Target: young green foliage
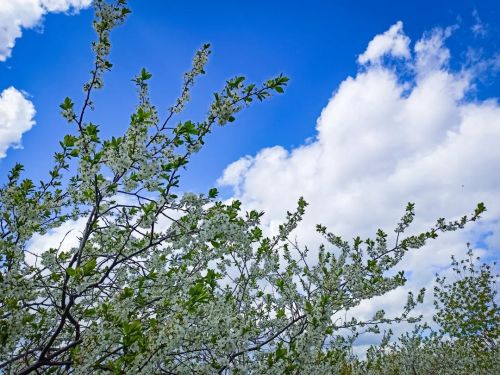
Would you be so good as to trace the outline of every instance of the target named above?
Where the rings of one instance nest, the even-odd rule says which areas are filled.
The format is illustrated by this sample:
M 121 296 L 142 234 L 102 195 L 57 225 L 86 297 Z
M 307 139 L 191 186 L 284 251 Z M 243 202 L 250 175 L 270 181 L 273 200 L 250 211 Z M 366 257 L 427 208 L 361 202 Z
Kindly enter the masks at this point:
M 484 375 L 495 374 L 500 371 L 500 354 L 498 346 L 500 335 L 500 311 L 496 302 L 496 291 L 498 276 L 493 273 L 492 265 L 484 263 L 478 265 L 480 258 L 474 258 L 470 247 L 466 258 L 459 261 L 452 257 L 452 278 L 437 276 L 434 292 L 434 304 L 436 309 L 433 320 L 439 325 L 434 329 L 427 325 L 417 325 L 413 331 L 402 335 L 394 342 L 390 343 L 391 331 L 387 332 L 381 344 L 370 348 L 366 360 L 357 362 L 353 369 L 353 373 L 368 374 L 441 374 L 445 375 L 464 374 L 475 374 Z

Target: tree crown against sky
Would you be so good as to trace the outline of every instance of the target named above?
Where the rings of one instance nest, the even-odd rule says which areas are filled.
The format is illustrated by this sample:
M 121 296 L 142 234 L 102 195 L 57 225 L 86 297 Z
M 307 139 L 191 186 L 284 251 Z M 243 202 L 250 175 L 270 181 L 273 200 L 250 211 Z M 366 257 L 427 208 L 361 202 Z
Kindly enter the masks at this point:
M 414 204 L 409 204 L 396 230 L 395 244 L 389 244 L 388 235 L 379 229 L 374 239 L 355 238 L 351 244 L 320 225 L 315 229 L 326 238 L 315 259 L 291 237 L 308 204 L 300 198 L 296 212 L 289 212 L 275 235 L 267 237 L 259 226 L 261 211 L 242 212 L 240 201 L 219 202 L 215 188 L 204 194 L 181 194 L 179 171 L 188 165 L 191 156 L 199 151 L 215 125 L 228 125 L 246 105 L 284 91 L 288 78 L 279 75 L 260 86 L 245 83 L 244 77 L 231 78 L 215 97 L 204 121 L 174 121 L 189 99 L 191 86 L 203 71 L 210 51 L 208 44 L 195 53 L 192 70 L 185 74 L 180 96 L 163 119 L 149 99 L 149 85 L 152 75 L 144 68 L 133 80 L 138 92 L 138 104 L 124 135 L 102 140 L 99 126 L 85 119 L 93 105 L 92 92 L 103 87 L 103 74 L 113 66 L 108 59 L 110 46 L 109 31 L 124 21 L 128 11 L 124 0 L 111 4 L 95 1 L 97 41 L 93 45 L 95 60 L 90 80 L 84 85 L 84 98 L 81 107 L 68 97 L 61 105 L 62 115 L 75 129 L 64 137 L 48 180 L 37 185 L 22 176 L 22 166 L 14 167 L 0 193 L 1 205 L 2 367 L 13 372 L 47 371 L 98 372 L 218 373 L 251 371 L 257 373 L 341 371 L 348 359 L 350 346 L 362 331 L 378 332 L 381 325 L 418 319 L 410 313 L 423 296 L 410 294 L 400 316 L 387 316 L 382 310 L 366 321 L 343 315 L 364 300 L 384 294 L 406 283 L 404 272 L 391 272 L 409 251 L 417 250 L 440 233 L 462 229 L 468 221 L 476 221 L 486 208 L 480 203 L 472 215 L 448 222 L 440 218 L 432 228 L 417 235 L 404 235 L 414 218 Z M 36 232 L 42 234 L 73 219 L 85 222 L 77 245 L 65 251 L 60 247 L 27 252 L 28 242 Z

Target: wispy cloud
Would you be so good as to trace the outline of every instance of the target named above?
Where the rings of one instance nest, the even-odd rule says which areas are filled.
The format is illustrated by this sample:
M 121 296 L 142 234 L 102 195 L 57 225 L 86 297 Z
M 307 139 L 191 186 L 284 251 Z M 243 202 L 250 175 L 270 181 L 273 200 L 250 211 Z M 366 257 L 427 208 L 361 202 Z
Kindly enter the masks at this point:
M 487 24 L 484 23 L 481 19 L 477 10 L 475 8 L 472 14 L 475 22 L 471 27 L 471 30 L 476 37 L 483 37 L 487 35 Z

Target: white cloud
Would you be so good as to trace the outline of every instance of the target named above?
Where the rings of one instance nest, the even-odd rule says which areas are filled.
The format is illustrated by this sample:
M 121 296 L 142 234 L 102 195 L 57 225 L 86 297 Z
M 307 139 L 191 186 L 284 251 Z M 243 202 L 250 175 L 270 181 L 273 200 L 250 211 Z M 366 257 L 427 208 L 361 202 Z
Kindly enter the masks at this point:
M 468 92 L 474 88 L 475 71 L 464 69 L 456 72 L 449 69 L 450 53 L 443 43 L 453 30 L 435 29 L 416 42 L 413 53 L 409 52 L 409 39 L 402 31 L 402 24 L 398 22 L 383 34 L 376 36 L 359 59 L 360 63 L 373 62 L 361 68 L 357 76 L 346 78 L 334 93 L 316 123 L 316 140 L 290 150 L 279 146 L 263 149 L 253 157 L 247 156 L 228 166 L 219 180 L 220 184 L 232 186 L 235 198 L 240 199 L 246 207 L 266 211 L 264 226 L 270 231 L 282 220 L 286 211 L 293 208 L 298 197 L 302 195 L 310 203 L 305 217 L 296 234 L 299 242 L 313 248 L 320 240 L 314 233 L 315 224 L 320 223 L 348 239 L 356 235 L 371 236 L 379 227 L 389 232 L 395 225 L 408 201 L 415 202 L 417 215 L 415 230 L 431 227 L 438 217 L 457 217 L 470 212 L 477 202 L 484 201 L 488 210 L 480 224 L 470 226 L 464 231 L 445 234 L 425 248 L 408 254 L 402 266 L 411 276 L 407 286 L 385 297 L 366 302 L 359 308 L 359 312 L 368 316 L 381 305 L 394 312 L 406 302 L 403 297 L 407 291 L 430 285 L 435 272 L 443 270 L 449 265 L 451 254 L 462 255 L 466 252 L 465 242 L 475 243 L 483 237 L 483 242 L 497 250 L 500 242 L 500 205 L 498 198 L 500 191 L 500 176 L 497 172 L 500 155 L 500 106 L 496 98 L 483 101 L 468 100 Z M 389 53 L 397 58 L 404 57 L 405 69 L 399 70 L 381 61 L 381 56 Z M 426 304 L 428 315 L 432 304 Z
M 225 169 L 224 174 L 217 182 L 218 184 L 223 185 L 230 185 L 235 187 L 237 195 L 239 193 L 238 186 L 241 184 L 243 175 L 248 171 L 252 164 L 252 159 L 250 156 L 246 156 L 234 162 Z
M 92 0 L 1 0 L 0 5 L 0 62 L 5 60 L 10 57 L 16 40 L 22 36 L 22 30 L 32 28 L 39 25 L 42 21 L 44 15 L 50 12 L 60 12 L 77 11 L 90 5 Z
M 13 87 L 9 87 L 0 94 L 0 158 L 6 157 L 6 152 L 9 147 L 20 147 L 21 138 L 23 133 L 31 129 L 35 122 L 33 118 L 35 114 L 35 109 L 31 101 L 28 100 L 24 94 Z
M 369 43 L 365 52 L 358 57 L 358 61 L 360 64 L 375 63 L 379 63 L 381 59 L 384 55 L 390 55 L 394 57 L 409 58 L 410 54 L 409 47 L 410 39 L 403 33 L 403 23 L 399 21 L 383 34 L 378 35 L 371 41 Z
M 68 252 L 72 247 L 77 247 L 86 223 L 86 218 L 80 218 L 75 221 L 68 221 L 56 228 L 50 230 L 46 233 L 42 235 L 37 233 L 30 239 L 25 255 L 25 260 L 28 265 L 35 265 L 40 266 L 41 259 L 40 258 L 41 254 L 52 248 Z
M 476 37 L 483 37 L 487 35 L 487 24 L 484 23 L 479 16 L 478 10 L 474 9 L 472 15 L 474 19 L 475 23 L 471 26 L 471 30 Z
M 416 71 L 420 74 L 427 74 L 433 71 L 438 71 L 446 66 L 450 58 L 450 54 L 449 49 L 445 48 L 444 43 L 451 35 L 454 30 L 454 27 L 449 27 L 445 29 L 437 28 L 426 34 L 421 40 L 417 41 L 414 48 L 415 52 L 415 64 Z

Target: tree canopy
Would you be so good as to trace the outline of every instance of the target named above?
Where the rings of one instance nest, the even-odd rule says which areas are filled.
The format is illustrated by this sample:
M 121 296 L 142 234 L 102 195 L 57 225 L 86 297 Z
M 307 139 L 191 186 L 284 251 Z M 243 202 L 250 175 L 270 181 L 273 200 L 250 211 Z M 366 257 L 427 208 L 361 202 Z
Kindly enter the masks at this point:
M 204 120 L 177 121 L 189 100 L 191 89 L 204 70 L 211 50 L 207 43 L 195 53 L 191 70 L 185 73 L 179 96 L 164 115 L 150 102 L 149 85 L 153 75 L 144 68 L 133 79 L 139 101 L 125 132 L 105 140 L 100 136 L 101 126 L 87 119 L 93 107 L 92 94 L 104 86 L 104 74 L 114 66 L 109 60 L 111 30 L 124 22 L 129 12 L 125 1 L 94 1 L 96 37 L 92 46 L 95 57 L 89 81 L 84 84 L 82 103 L 67 97 L 59 108 L 72 129 L 62 140 L 47 179 L 37 184 L 23 176 L 23 165 L 14 166 L 0 192 L 0 368 L 6 373 L 216 374 L 352 373 L 368 371 L 376 373 L 404 373 L 409 358 L 422 358 L 429 367 L 438 350 L 485 355 L 485 368 L 490 368 L 498 342 L 498 309 L 494 302 L 494 281 L 490 268 L 474 268 L 472 262 L 466 264 L 469 277 L 449 285 L 440 277 L 436 291 L 437 321 L 443 330 L 427 337 L 421 328 L 392 345 L 387 341 L 369 351 L 366 361 L 352 355 L 352 345 L 362 332 L 380 332 L 381 327 L 404 321 L 416 324 L 420 318 L 411 311 L 423 299 L 424 291 L 408 295 L 399 316 L 388 316 L 381 309 L 370 319 L 345 318 L 347 312 L 369 298 L 385 294 L 406 283 L 405 273 L 394 271 L 406 253 L 422 247 L 442 233 L 462 229 L 469 221 L 477 221 L 486 208 L 480 203 L 472 214 L 453 220 L 438 219 L 433 227 L 416 235 L 406 235 L 415 215 L 415 207 L 410 202 L 395 229 L 395 241 L 380 229 L 373 238 L 345 240 L 319 224 L 316 229 L 325 239 L 317 252 L 300 246 L 290 236 L 303 217 L 307 204 L 301 197 L 294 212 L 287 212 L 276 234 L 267 236 L 260 225 L 261 211 L 245 212 L 239 201 L 221 202 L 216 188 L 200 194 L 182 193 L 180 171 L 188 166 L 192 155 L 200 151 L 214 127 L 230 124 L 244 107 L 284 92 L 289 79 L 281 74 L 257 86 L 240 76 L 230 79 L 215 93 Z M 29 249 L 31 238 L 78 219 L 86 222 L 74 248 Z M 473 345 L 462 346 L 474 336 Z

